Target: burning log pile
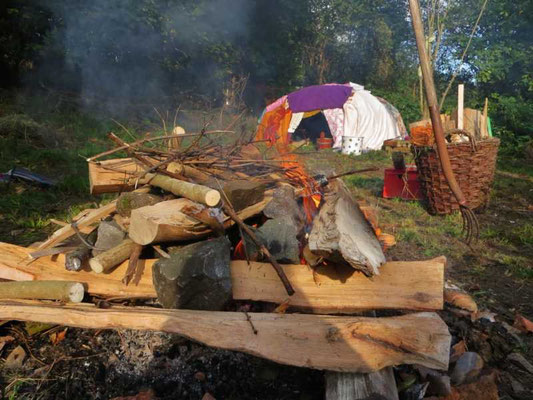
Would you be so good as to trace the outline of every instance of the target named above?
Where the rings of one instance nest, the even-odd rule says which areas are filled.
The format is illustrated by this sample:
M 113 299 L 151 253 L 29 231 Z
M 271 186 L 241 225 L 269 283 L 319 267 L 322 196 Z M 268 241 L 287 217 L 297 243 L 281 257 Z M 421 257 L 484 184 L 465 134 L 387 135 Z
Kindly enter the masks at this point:
M 397 364 L 417 364 L 447 370 L 451 338 L 446 325 L 434 311 L 443 308 L 444 258 L 413 262 L 386 262 L 382 247 L 371 224 L 338 177 L 309 176 L 295 153 L 281 152 L 268 159 L 260 150 L 260 144 L 240 139 L 224 146 L 216 143 L 208 132 L 141 139 L 128 144 L 113 133 L 108 135 L 117 147 L 88 159 L 90 185 L 92 194 L 119 193 L 117 198 L 99 208 L 86 210 L 34 248 L 24 248 L 0 242 L 0 278 L 15 281 L 1 291 L 0 319 L 29 320 L 91 328 L 133 328 L 177 333 L 212 346 L 248 352 L 285 364 L 337 371 L 367 373 Z M 348 315 L 370 310 L 391 310 L 386 317 Z M 128 157 L 106 159 L 123 150 Z M 141 301 L 145 307 L 131 306 Z M 56 304 L 41 300 L 60 300 Z M 86 293 L 80 297 L 80 286 Z

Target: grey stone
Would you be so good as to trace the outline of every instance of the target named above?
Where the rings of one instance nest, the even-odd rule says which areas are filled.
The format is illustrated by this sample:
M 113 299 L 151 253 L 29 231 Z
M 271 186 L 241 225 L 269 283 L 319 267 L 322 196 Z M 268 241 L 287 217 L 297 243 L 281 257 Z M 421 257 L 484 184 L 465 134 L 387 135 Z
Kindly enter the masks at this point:
M 263 214 L 269 218 L 282 218 L 290 220 L 292 225 L 296 227 L 298 232 L 303 228 L 305 221 L 305 216 L 296 199 L 294 189 L 288 185 L 284 185 L 275 189 L 273 195 L 272 199 L 263 211 Z
M 483 359 L 475 352 L 464 352 L 458 360 L 451 374 L 451 382 L 455 385 L 459 385 L 463 383 L 468 383 L 474 381 L 479 375 L 484 365 Z
M 522 369 L 530 374 L 533 374 L 533 365 L 527 360 L 525 358 L 522 354 L 518 353 L 512 353 L 507 356 L 507 361 L 511 362 L 518 366 Z
M 274 259 L 280 262 L 291 263 L 299 263 L 299 242 L 297 236 L 297 231 L 296 227 L 282 218 L 276 218 L 267 221 L 258 229 L 255 232 L 258 239 L 270 252 Z M 252 258 L 255 258 L 259 252 L 259 248 L 252 242 L 250 238 L 245 235 L 246 239 L 246 247 Z
M 164 258 L 157 261 L 153 266 L 153 280 L 159 302 L 166 308 L 173 308 L 207 310 L 221 310 L 232 295 L 230 271 L 230 242 L 224 237 L 200 242 L 185 246 L 171 254 L 171 258 Z
M 123 241 L 127 234 L 120 228 L 116 222 L 112 221 L 102 221 L 98 227 L 97 234 L 97 238 L 94 246 L 93 255 L 95 256 L 107 250 L 119 245 Z
M 246 180 L 232 180 L 223 184 L 223 189 L 225 194 L 229 199 L 231 204 L 236 211 L 239 211 L 254 204 L 258 203 L 264 199 L 264 194 L 266 186 L 262 183 Z

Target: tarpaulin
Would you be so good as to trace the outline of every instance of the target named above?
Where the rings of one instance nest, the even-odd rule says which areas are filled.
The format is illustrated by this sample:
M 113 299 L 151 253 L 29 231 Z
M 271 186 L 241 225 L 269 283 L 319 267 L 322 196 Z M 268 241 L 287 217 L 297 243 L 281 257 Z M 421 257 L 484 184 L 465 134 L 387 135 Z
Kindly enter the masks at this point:
M 306 112 L 321 109 L 341 108 L 351 94 L 353 89 L 348 85 L 331 84 L 329 85 L 319 85 L 306 87 L 291 93 L 287 97 L 289 105 L 292 112 Z

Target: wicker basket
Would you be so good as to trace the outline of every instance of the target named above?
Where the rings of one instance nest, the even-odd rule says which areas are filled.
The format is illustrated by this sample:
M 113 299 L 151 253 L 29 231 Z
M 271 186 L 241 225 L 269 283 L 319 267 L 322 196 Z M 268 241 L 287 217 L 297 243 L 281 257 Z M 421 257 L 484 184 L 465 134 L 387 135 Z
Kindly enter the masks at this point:
M 465 196 L 468 205 L 473 209 L 479 209 L 487 206 L 494 176 L 496 161 L 500 140 L 495 137 L 483 140 L 448 144 L 447 147 L 453 171 L 459 185 Z M 432 214 L 449 214 L 459 209 L 459 205 L 450 189 L 441 167 L 436 147 L 425 147 L 413 146 L 421 187 L 421 191 L 428 200 L 428 211 Z

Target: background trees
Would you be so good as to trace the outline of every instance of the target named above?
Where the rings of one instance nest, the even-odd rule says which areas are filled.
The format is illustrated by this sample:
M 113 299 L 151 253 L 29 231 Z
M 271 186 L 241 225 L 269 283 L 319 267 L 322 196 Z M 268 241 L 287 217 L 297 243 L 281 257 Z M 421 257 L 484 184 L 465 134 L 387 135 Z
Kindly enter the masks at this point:
M 418 63 L 405 1 L 389 0 L 141 0 L 90 1 L 74 0 L 8 0 L 5 8 L 0 11 L 0 82 L 3 87 L 22 87 L 66 91 L 80 95 L 86 102 L 102 105 L 113 112 L 119 104 L 194 104 L 218 106 L 224 102 L 233 80 L 247 81 L 245 99 L 248 106 L 258 109 L 267 101 L 299 86 L 334 81 L 355 81 L 392 100 L 409 122 L 420 117 Z M 423 5 L 439 91 L 443 92 L 453 73 L 457 71 L 457 82 L 467 83 L 467 104 L 479 107 L 485 97 L 489 97 L 492 114 L 500 128 L 524 138 L 532 134 L 533 50 L 533 3 L 528 0 L 489 0 L 462 63 L 461 56 L 485 0 L 424 0 Z M 452 109 L 455 99 L 455 84 L 442 108 Z

